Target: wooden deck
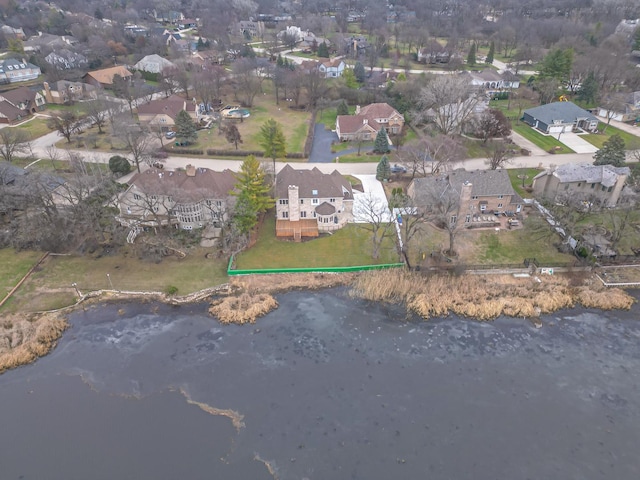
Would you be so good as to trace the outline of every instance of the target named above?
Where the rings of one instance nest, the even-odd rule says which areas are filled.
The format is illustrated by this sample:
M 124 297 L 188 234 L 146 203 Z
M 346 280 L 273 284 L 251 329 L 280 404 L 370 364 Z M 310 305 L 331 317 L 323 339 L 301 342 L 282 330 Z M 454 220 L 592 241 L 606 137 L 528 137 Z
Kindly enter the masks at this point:
M 276 237 L 281 238 L 286 238 L 291 237 L 296 241 L 300 241 L 302 237 L 318 237 L 319 233 L 316 219 L 305 219 L 297 221 L 279 220 L 276 221 Z

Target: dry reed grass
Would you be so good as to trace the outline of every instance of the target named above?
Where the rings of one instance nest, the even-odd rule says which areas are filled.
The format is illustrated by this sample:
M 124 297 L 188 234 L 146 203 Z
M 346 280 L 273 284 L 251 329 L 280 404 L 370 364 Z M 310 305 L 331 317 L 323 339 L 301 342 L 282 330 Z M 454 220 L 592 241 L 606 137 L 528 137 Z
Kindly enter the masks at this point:
M 220 322 L 224 324 L 236 323 L 235 324 L 255 323 L 256 319 L 267 314 L 278 307 L 277 301 L 270 295 L 266 293 L 256 294 L 243 293 L 237 296 L 231 296 L 216 300 L 212 303 L 208 312 L 217 317 Z
M 59 338 L 69 325 L 63 317 L 55 314 L 43 314 L 43 315 L 28 317 L 16 316 L 3 319 L 0 325 L 0 373 L 13 368 L 30 363 L 47 354 L 54 348 Z
M 398 270 L 362 273 L 354 282 L 351 292 L 353 296 L 369 300 L 393 303 L 405 303 L 407 308 L 426 319 L 453 313 L 486 321 L 504 315 L 519 317 L 536 317 L 543 313 L 550 313 L 580 303 L 587 307 L 610 309 L 629 309 L 635 300 L 625 292 L 617 289 L 604 290 L 586 277 L 577 287 L 575 278 L 559 276 L 546 277 L 540 282 L 532 278 L 518 278 L 508 275 L 464 275 L 460 276 L 440 275 L 423 276 L 416 273 Z

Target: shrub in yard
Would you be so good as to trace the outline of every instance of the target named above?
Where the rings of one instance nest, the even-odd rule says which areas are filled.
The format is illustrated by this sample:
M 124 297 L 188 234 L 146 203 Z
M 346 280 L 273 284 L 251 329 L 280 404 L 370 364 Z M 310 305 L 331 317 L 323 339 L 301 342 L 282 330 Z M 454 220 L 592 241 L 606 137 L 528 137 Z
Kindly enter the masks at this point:
M 120 176 L 128 174 L 131 170 L 131 166 L 129 161 L 125 158 L 116 154 L 109 159 L 109 167 L 110 171 L 116 175 Z
M 172 285 L 170 285 L 165 288 L 164 293 L 171 296 L 176 294 L 178 292 L 178 288 Z

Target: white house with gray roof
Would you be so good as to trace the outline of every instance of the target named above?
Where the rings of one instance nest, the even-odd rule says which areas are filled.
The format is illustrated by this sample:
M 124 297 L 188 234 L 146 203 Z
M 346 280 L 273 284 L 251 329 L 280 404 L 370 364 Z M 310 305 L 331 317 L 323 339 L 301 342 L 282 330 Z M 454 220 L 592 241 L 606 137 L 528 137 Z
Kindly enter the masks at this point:
M 570 102 L 556 102 L 525 110 L 523 116 L 523 121 L 532 127 L 537 129 L 546 134 L 559 134 L 579 129 L 591 132 L 597 131 L 598 125 L 598 120 L 594 115 Z
M 545 170 L 534 177 L 533 184 L 534 196 L 554 202 L 563 200 L 570 197 L 590 202 L 597 201 L 603 206 L 614 207 L 618 202 L 620 195 L 624 188 L 625 182 L 630 173 L 629 167 L 616 167 L 609 165 L 574 164 L 565 164 L 552 169 Z
M 160 73 L 164 71 L 164 70 L 175 69 L 177 68 L 175 64 L 159 55 L 155 54 L 151 54 L 144 57 L 136 63 L 133 67 L 134 69 L 151 73 Z

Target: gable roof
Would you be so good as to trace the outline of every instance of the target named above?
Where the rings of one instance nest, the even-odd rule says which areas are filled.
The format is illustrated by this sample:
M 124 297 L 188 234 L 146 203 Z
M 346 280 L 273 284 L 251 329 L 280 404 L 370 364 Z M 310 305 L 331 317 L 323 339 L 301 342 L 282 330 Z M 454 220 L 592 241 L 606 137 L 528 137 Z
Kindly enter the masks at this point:
M 149 115 L 156 115 L 165 114 L 174 119 L 181 110 L 185 110 L 188 112 L 195 112 L 196 106 L 191 102 L 175 94 L 165 99 L 154 100 L 146 104 L 140 105 L 137 108 L 138 114 Z
M 152 55 L 147 55 L 139 60 L 134 66 L 133 68 L 140 70 L 144 70 L 145 66 L 150 63 L 158 64 L 161 70 L 167 68 L 175 68 L 176 66 L 175 64 L 157 54 L 150 54 Z
M 0 101 L 0 116 L 7 118 L 10 123 L 26 115 L 25 111 L 20 109 L 7 100 L 2 100 L 4 101 Z
M 21 103 L 25 103 L 34 102 L 36 97 L 36 92 L 26 87 L 27 86 L 23 86 L 18 88 L 4 92 L 0 96 L 5 98 L 8 101 L 15 106 Z
M 116 66 L 104 69 L 87 72 L 84 77 L 89 76 L 93 78 L 100 83 L 109 85 L 113 83 L 113 79 L 115 75 L 119 75 L 124 78 L 132 76 L 132 73 L 123 66 L 119 65 L 120 66 Z
M 387 103 L 372 103 L 361 108 L 359 114 L 373 118 L 389 118 L 395 115 L 400 115 L 398 111 L 392 107 Z
M 553 124 L 555 120 L 564 123 L 572 123 L 578 120 L 589 120 L 598 121 L 595 116 L 571 102 L 553 102 L 548 104 L 525 110 L 524 113 L 529 115 L 534 118 L 543 122 L 548 125 Z
M 236 181 L 234 173 L 229 169 L 219 172 L 204 168 L 195 168 L 195 175 L 191 176 L 184 171 L 166 171 L 150 168 L 140 173 L 136 173 L 129 182 L 132 188 L 147 195 L 170 195 L 175 197 L 176 202 L 196 202 L 207 199 L 225 199 L 234 188 Z
M 288 198 L 288 186 L 298 186 L 299 198 L 339 198 L 352 199 L 353 195 L 351 185 L 336 169 L 330 174 L 324 174 L 316 166 L 311 170 L 295 170 L 288 164 L 277 173 L 276 184 L 276 198 Z
M 622 175 L 626 176 L 630 175 L 630 171 L 629 167 L 615 167 L 611 165 L 573 164 L 566 164 L 558 166 L 555 170 L 547 170 L 535 176 L 534 180 L 547 175 L 552 175 L 559 179 L 559 183 L 571 183 L 575 182 L 598 183 L 606 187 L 610 187 L 615 185 L 618 177 Z
M 364 129 L 377 132 L 382 126 L 374 119 L 364 115 L 338 115 L 336 120 L 338 128 L 341 134 L 354 134 Z
M 325 60 L 319 63 L 326 68 L 338 68 L 343 62 L 342 58 L 338 57 L 337 58 Z
M 472 185 L 471 195 L 479 197 L 511 196 L 511 203 L 523 203 L 522 199 L 514 190 L 506 169 L 465 171 L 464 169 L 458 169 L 446 174 L 428 177 L 416 178 L 413 180 L 415 196 L 414 200 L 419 204 L 426 203 L 427 199 L 423 195 L 434 190 L 443 192 L 448 188 L 453 188 L 456 192 L 460 193 L 464 184 L 468 182 Z

